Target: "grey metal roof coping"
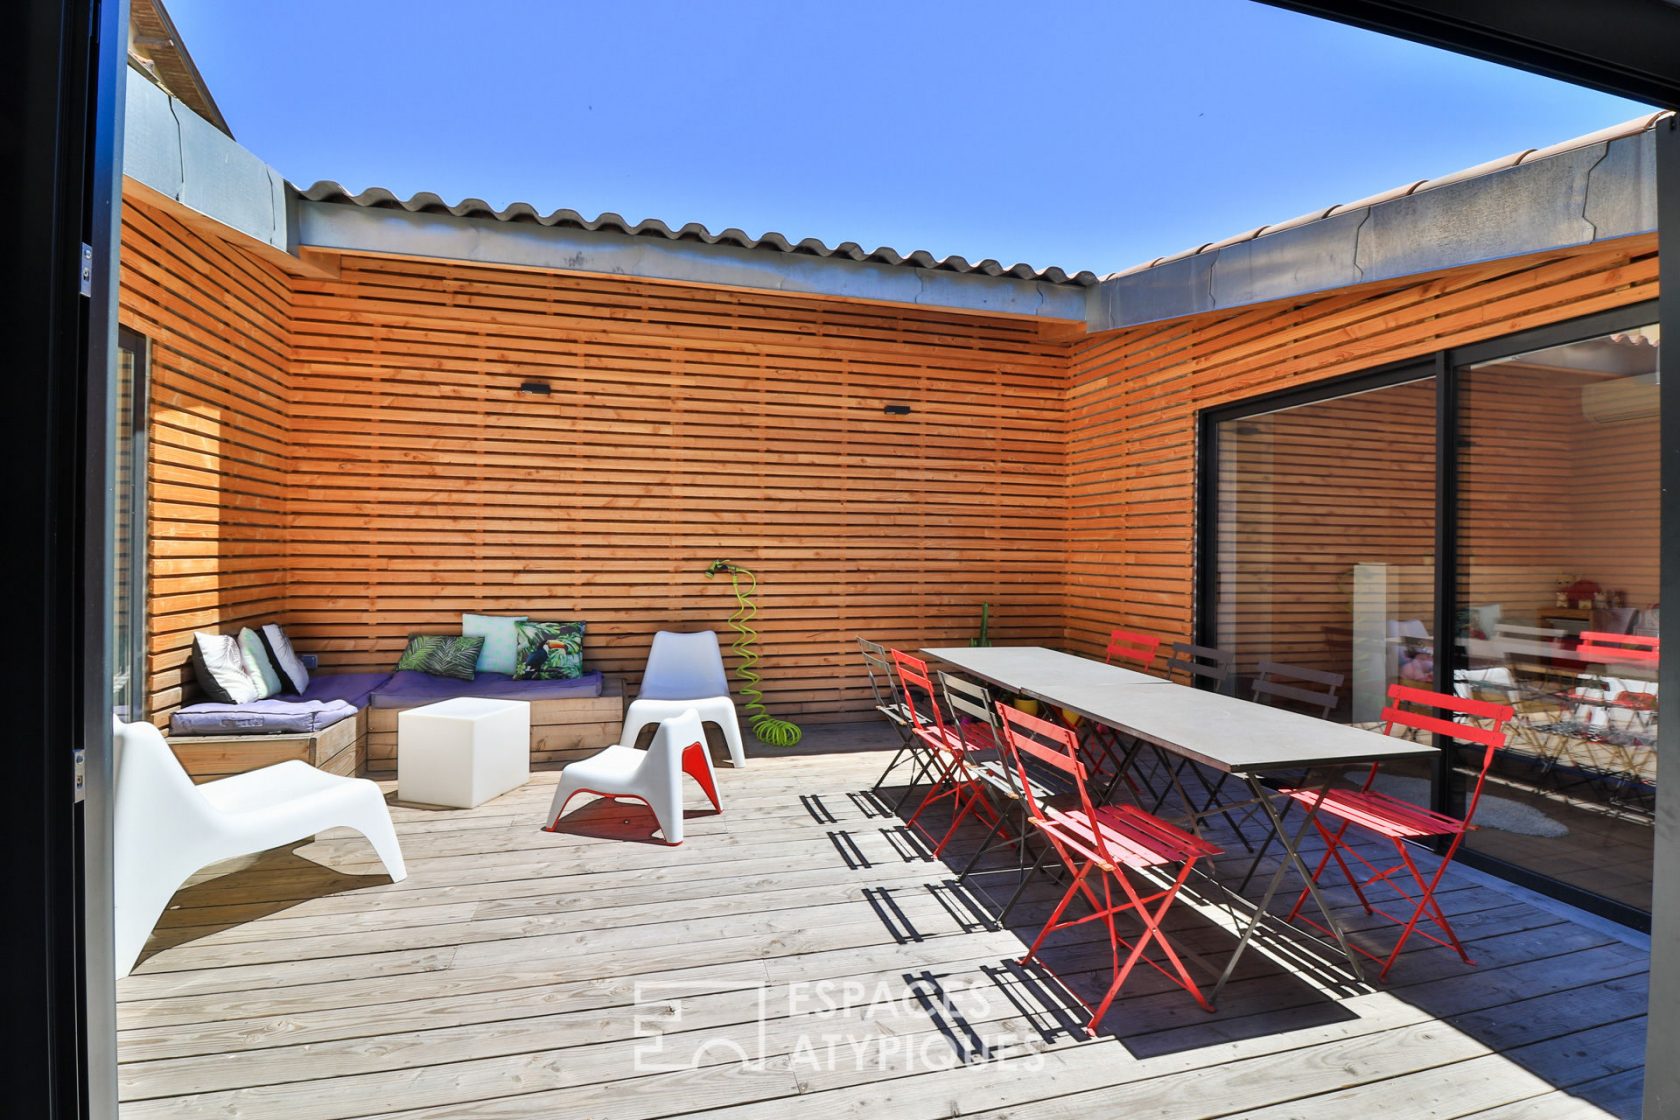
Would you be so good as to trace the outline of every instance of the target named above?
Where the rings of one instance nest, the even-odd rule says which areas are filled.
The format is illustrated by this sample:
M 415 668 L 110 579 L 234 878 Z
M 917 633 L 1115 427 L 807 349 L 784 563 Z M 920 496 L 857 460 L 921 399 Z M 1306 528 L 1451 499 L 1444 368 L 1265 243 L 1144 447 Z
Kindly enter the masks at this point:
M 1653 128 L 1671 113 L 1659 112 L 1545 148 L 1525 150 L 1440 177 L 1416 181 L 1147 262 L 1110 275 L 1088 293 L 1087 329 L 1100 331 L 1279 300 L 1465 265 L 1584 245 L 1654 231 L 1656 223 Z
M 1330 205 L 1285 221 L 1262 225 L 1243 233 L 1149 260 L 1104 276 L 1104 280 L 1130 275 L 1190 257 L 1299 227 L 1352 211 L 1366 209 L 1403 197 L 1485 176 L 1520 165 L 1649 131 L 1660 120 L 1672 115 L 1671 111 L 1660 111 L 1539 149 L 1527 149 L 1432 179 L 1423 179 L 1400 185 L 1357 200 Z

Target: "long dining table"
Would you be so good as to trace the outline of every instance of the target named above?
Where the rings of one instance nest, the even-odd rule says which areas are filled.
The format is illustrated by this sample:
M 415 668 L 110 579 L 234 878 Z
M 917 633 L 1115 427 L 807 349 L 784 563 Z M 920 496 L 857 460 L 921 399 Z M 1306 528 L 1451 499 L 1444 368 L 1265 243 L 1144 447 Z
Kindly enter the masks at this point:
M 1318 806 L 1341 768 L 1407 759 L 1432 760 L 1439 754 L 1436 747 L 1164 680 L 1156 676 L 1043 647 L 929 647 L 920 652 L 998 688 L 1045 703 L 1240 781 L 1263 812 L 1284 853 L 1238 936 L 1238 941 L 1209 996 L 1214 1002 L 1269 913 L 1269 906 L 1291 867 L 1299 875 L 1357 981 L 1364 981 L 1358 955 L 1319 890 L 1300 848 L 1314 822 Z M 1306 769 L 1324 775 L 1297 828 L 1288 828 L 1275 802 L 1280 794 L 1263 782 L 1267 775 Z M 1187 804 L 1191 824 L 1199 829 L 1204 813 Z

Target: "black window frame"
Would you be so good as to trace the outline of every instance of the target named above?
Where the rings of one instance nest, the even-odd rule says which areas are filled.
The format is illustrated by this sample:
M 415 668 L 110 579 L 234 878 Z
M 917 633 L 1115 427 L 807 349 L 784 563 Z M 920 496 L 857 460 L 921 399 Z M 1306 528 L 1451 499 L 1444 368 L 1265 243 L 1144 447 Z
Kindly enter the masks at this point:
M 1463 401 L 1463 369 L 1476 364 L 1659 323 L 1658 301 L 1642 301 L 1298 386 L 1197 410 L 1192 631 L 1198 644 L 1216 645 L 1218 528 L 1218 426 L 1227 422 L 1432 377 L 1436 378 L 1437 437 L 1435 598 L 1431 632 L 1436 636 L 1435 690 L 1449 694 L 1463 657 L 1457 643 L 1443 638 L 1456 633 L 1459 563 L 1458 514 L 1458 420 Z M 1650 931 L 1652 914 L 1465 846 L 1456 857 L 1463 864 L 1638 930 Z M 1436 761 L 1432 796 L 1435 810 L 1451 813 L 1449 775 L 1451 752 L 1442 748 Z

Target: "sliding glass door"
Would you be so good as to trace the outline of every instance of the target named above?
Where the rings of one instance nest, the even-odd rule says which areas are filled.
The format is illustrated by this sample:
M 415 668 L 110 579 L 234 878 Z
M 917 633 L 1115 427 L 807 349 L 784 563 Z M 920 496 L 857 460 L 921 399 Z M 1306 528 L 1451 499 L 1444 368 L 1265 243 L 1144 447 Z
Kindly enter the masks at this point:
M 1658 330 L 1644 324 L 1567 341 L 1465 362 L 1458 368 L 1457 571 L 1458 690 L 1511 703 L 1516 712 L 1509 748 L 1499 756 L 1467 846 L 1530 873 L 1551 878 L 1642 911 L 1650 907 L 1657 701 L 1659 530 Z M 1448 803 L 1461 813 L 1473 788 L 1470 752 L 1461 752 Z
M 1197 630 L 1201 641 L 1236 655 L 1239 695 L 1266 665 L 1309 670 L 1341 681 L 1334 720 L 1374 725 L 1389 685 L 1400 682 L 1508 703 L 1515 709 L 1509 745 L 1497 758 L 1481 796 L 1467 859 L 1635 924 L 1649 908 L 1660 617 L 1658 601 L 1659 337 L 1648 306 L 1509 336 L 1411 363 L 1206 412 L 1202 417 Z M 1384 790 L 1462 816 L 1475 790 L 1483 755 L 1443 743 L 1437 766 L 1383 777 Z
M 1428 374 L 1226 420 L 1214 426 L 1218 473 L 1213 495 L 1217 555 L 1211 569 L 1211 644 L 1236 654 L 1239 696 L 1265 665 L 1335 674 L 1341 681 L 1336 719 L 1362 721 L 1376 719 L 1388 685 L 1398 680 L 1431 680 L 1433 671 L 1437 378 Z

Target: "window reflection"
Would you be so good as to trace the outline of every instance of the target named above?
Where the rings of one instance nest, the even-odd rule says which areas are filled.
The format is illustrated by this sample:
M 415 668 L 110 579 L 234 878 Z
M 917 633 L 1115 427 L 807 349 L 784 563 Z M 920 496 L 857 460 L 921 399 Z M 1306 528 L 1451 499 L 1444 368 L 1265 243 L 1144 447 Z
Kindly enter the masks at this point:
M 1655 794 L 1656 668 L 1660 648 L 1659 563 L 1659 331 L 1651 326 L 1510 356 L 1464 368 L 1460 395 L 1458 641 L 1463 660 L 1455 678 L 1459 692 L 1510 702 L 1516 711 L 1510 745 L 1497 763 L 1495 801 L 1468 843 L 1488 854 L 1640 909 L 1650 906 L 1650 823 Z
M 137 720 L 145 716 L 144 682 L 145 498 L 147 350 L 144 338 L 126 329 L 119 333 L 115 409 L 113 420 L 113 607 L 110 639 L 113 711 L 123 720 Z

